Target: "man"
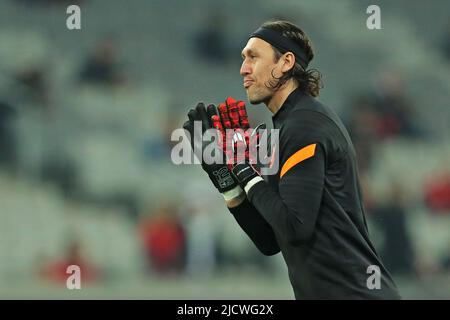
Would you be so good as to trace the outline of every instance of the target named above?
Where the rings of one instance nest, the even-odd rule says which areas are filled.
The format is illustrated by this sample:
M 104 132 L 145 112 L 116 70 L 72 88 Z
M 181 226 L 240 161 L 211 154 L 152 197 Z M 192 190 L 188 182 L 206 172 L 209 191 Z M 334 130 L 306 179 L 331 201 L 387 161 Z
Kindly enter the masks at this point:
M 289 276 L 296 299 L 396 299 L 400 298 L 392 278 L 382 263 L 369 238 L 362 201 L 354 149 L 348 134 L 339 118 L 331 109 L 315 100 L 320 88 L 320 73 L 307 68 L 314 56 L 309 39 L 297 26 L 285 21 L 266 22 L 251 35 L 242 53 L 243 61 L 240 72 L 244 79 L 244 85 L 249 101 L 253 104 L 264 103 L 273 114 L 274 129 L 279 129 L 279 157 L 281 170 L 275 175 L 270 175 L 263 178 L 247 158 L 230 165 L 231 171 L 226 171 L 228 166 L 201 164 L 223 196 L 231 212 L 241 227 L 264 255 L 272 255 L 281 251 L 288 267 Z M 220 129 L 220 125 L 230 128 L 242 127 L 241 119 L 230 126 L 228 118 L 233 118 L 235 102 L 227 99 L 227 115 L 222 104 L 219 108 L 221 118 L 219 126 L 212 105 L 206 111 L 202 104 L 188 113 L 189 120 L 184 127 L 192 133 L 192 123 L 196 120 L 202 121 L 203 131 L 213 126 Z M 241 104 L 239 111 L 245 110 Z

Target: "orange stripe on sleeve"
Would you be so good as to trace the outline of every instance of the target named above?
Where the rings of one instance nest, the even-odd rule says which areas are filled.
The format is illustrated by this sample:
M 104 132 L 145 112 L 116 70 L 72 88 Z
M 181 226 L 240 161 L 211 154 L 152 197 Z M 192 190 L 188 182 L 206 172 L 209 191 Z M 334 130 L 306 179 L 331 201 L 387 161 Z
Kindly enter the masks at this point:
M 316 144 L 311 144 L 305 147 L 304 147 L 296 152 L 291 156 L 288 159 L 284 164 L 281 170 L 280 177 L 280 178 L 284 176 L 290 169 L 299 163 L 305 160 L 314 156 L 315 152 Z

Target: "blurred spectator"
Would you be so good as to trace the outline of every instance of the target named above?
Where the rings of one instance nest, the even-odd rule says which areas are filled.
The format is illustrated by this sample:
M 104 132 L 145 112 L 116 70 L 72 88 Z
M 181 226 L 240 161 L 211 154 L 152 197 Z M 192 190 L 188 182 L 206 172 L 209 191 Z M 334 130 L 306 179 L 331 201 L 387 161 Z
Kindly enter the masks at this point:
M 376 134 L 377 116 L 375 112 L 375 108 L 367 96 L 361 96 L 359 97 L 355 97 L 353 101 L 350 105 L 349 114 L 347 117 L 347 127 L 352 138 L 356 153 L 358 162 L 359 170 L 363 173 L 369 169 L 371 165 L 374 144 L 376 143 Z
M 7 104 L 0 101 L 0 166 L 4 166 L 8 168 L 14 168 L 16 165 L 17 152 L 16 137 L 13 125 L 16 115 L 16 111 L 12 107 Z
M 180 142 L 171 140 L 172 132 L 176 129 L 180 128 L 179 124 L 185 121 L 185 117 L 184 113 L 180 121 L 180 113 L 172 111 L 170 110 L 176 110 L 176 105 L 172 108 L 168 108 L 168 114 L 163 119 L 159 120 L 163 123 L 160 134 L 149 134 L 144 141 L 143 148 L 143 152 L 145 156 L 150 158 L 154 160 L 159 160 L 163 159 L 164 161 L 170 156 L 172 148 Z
M 448 272 L 450 272 L 450 249 L 444 256 L 442 259 L 441 264 L 442 269 Z M 449 249 L 450 247 L 450 242 L 448 245 Z
M 379 139 L 390 138 L 400 136 L 408 138 L 419 138 L 423 135 L 423 131 L 416 123 L 417 119 L 410 101 L 404 91 L 404 83 L 402 75 L 398 72 L 392 70 L 381 73 L 379 77 L 378 89 L 375 93 L 373 102 L 377 116 L 377 121 L 376 132 Z
M 394 274 L 400 274 L 409 275 L 413 273 L 415 268 L 414 254 L 411 239 L 408 233 L 407 222 L 406 196 L 401 186 L 397 182 L 393 182 L 391 190 L 390 197 L 387 202 L 379 205 L 373 209 L 373 217 L 376 223 L 380 226 L 384 241 L 380 253 L 385 264 L 388 270 Z
M 435 213 L 443 213 L 450 214 L 450 171 L 448 169 L 444 171 L 437 174 L 429 179 L 425 184 L 425 188 L 424 192 L 425 200 L 426 205 Z
M 12 91 L 18 102 L 18 105 L 27 107 L 19 110 L 18 116 L 22 122 L 19 133 L 36 142 L 38 153 L 33 162 L 33 170 L 29 172 L 45 181 L 53 183 L 58 187 L 67 195 L 75 190 L 77 182 L 77 170 L 76 165 L 72 159 L 68 156 L 65 150 L 65 142 L 67 125 L 63 107 L 55 102 L 54 87 L 50 86 L 52 82 L 49 78 L 49 68 L 41 66 L 37 67 L 31 65 L 22 69 L 15 74 L 15 82 L 13 86 Z M 23 153 L 22 157 L 30 157 L 28 153 Z
M 450 64 L 450 22 L 447 26 L 446 31 L 445 29 L 442 45 L 442 52 L 448 63 L 449 62 Z
M 373 158 L 373 149 L 375 145 L 382 142 L 387 139 L 402 137 L 405 138 L 421 138 L 425 136 L 426 128 L 420 127 L 417 123 L 417 119 L 410 102 L 404 92 L 404 86 L 402 76 L 400 73 L 393 71 L 385 71 L 379 77 L 377 87 L 374 93 L 367 93 L 354 97 L 350 105 L 349 112 L 346 120 L 348 129 L 353 141 L 357 155 L 359 168 L 363 173 L 370 169 Z
M 142 238 L 145 252 L 150 266 L 157 272 L 163 274 L 171 274 L 183 271 L 184 265 L 186 240 L 185 231 L 175 208 L 170 205 L 165 205 L 160 207 L 147 218 L 142 221 L 140 227 L 140 234 Z
M 379 77 L 376 91 L 372 94 L 363 94 L 355 98 L 350 107 L 350 115 L 347 120 L 349 129 L 355 144 L 359 146 L 364 146 L 362 149 L 363 161 L 370 157 L 370 149 L 371 145 L 389 138 L 401 137 L 410 138 L 419 138 L 424 136 L 425 130 L 417 124 L 417 119 L 412 106 L 404 91 L 404 86 L 402 76 L 400 73 L 393 71 L 385 71 Z
M 186 223 L 187 239 L 187 271 L 190 275 L 197 276 L 206 277 L 210 275 L 215 271 L 216 263 L 217 235 L 216 224 L 217 220 L 216 217 L 211 216 L 211 208 L 207 203 L 205 199 L 202 199 L 202 203 L 193 208 Z
M 361 191 L 363 200 L 363 204 L 367 214 L 371 214 L 373 209 L 375 208 L 377 204 L 375 196 L 372 194 L 370 186 L 370 182 L 371 178 L 366 174 L 361 174 L 360 177 Z
M 230 53 L 230 49 L 228 44 L 226 35 L 227 27 L 227 18 L 222 10 L 214 9 L 209 12 L 210 13 L 205 15 L 206 19 L 205 23 L 202 27 L 201 31 L 196 35 L 194 41 L 195 47 L 195 51 L 199 58 L 207 62 L 213 63 L 218 65 L 225 64 L 229 61 Z
M 50 94 L 45 72 L 44 69 L 36 67 L 28 67 L 16 73 L 15 77 L 18 84 L 17 90 L 20 92 L 20 97 L 29 101 L 35 105 L 43 107 L 48 107 L 49 103 L 49 96 Z
M 52 183 L 61 191 L 63 195 L 69 197 L 74 195 L 78 192 L 79 184 L 78 177 L 79 173 L 76 165 L 73 160 L 64 155 L 64 153 L 60 150 L 56 150 L 57 155 L 50 156 L 45 158 L 40 169 L 40 178 L 44 181 Z
M 97 84 L 110 86 L 124 83 L 124 77 L 119 71 L 118 63 L 117 46 L 113 40 L 109 38 L 106 38 L 101 40 L 97 43 L 91 56 L 87 60 L 81 70 L 80 75 L 80 80 L 85 83 Z
M 72 265 L 77 265 L 80 269 L 81 283 L 90 283 L 96 281 L 100 279 L 100 271 L 83 256 L 81 248 L 80 243 L 76 241 L 71 241 L 67 248 L 66 255 L 60 260 L 52 262 L 44 266 L 41 270 L 41 276 L 45 279 L 55 282 L 61 283 L 65 283 L 70 275 L 67 272 L 68 267 Z

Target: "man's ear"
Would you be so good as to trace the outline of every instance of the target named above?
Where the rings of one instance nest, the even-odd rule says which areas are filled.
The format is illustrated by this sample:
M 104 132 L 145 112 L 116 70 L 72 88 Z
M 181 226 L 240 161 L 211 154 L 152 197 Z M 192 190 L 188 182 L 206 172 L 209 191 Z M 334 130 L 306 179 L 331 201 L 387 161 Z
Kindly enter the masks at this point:
M 294 67 L 295 63 L 295 55 L 291 52 L 286 52 L 281 58 L 283 62 L 283 64 L 281 68 L 281 71 L 284 73 L 288 71 Z

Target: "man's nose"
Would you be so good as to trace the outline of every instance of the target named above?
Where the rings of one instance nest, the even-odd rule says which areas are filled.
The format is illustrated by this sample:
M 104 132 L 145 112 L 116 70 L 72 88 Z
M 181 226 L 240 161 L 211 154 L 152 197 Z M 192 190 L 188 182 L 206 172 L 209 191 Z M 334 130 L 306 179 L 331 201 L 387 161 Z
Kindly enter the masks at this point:
M 243 76 L 247 75 L 251 73 L 251 69 L 245 61 L 244 61 L 241 66 L 240 71 L 240 75 Z

